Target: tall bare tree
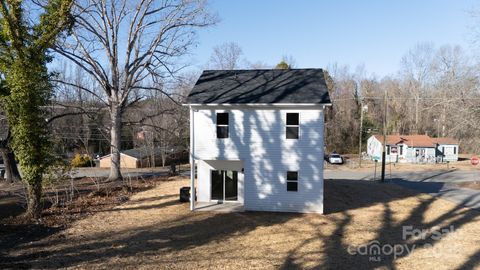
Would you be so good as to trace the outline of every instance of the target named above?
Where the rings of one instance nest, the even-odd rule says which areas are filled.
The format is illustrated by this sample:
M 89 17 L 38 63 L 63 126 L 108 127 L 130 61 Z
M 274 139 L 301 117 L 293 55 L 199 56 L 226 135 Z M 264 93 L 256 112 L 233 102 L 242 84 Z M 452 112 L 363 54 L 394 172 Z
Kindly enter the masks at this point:
M 217 69 L 229 70 L 241 68 L 242 64 L 241 61 L 242 61 L 241 57 L 243 56 L 243 52 L 241 48 L 237 43 L 233 42 L 228 42 L 217 46 L 213 48 L 213 51 L 209 63 L 212 68 Z
M 111 169 L 109 179 L 118 180 L 122 178 L 120 167 L 120 148 L 122 123 L 123 114 L 128 107 L 142 99 L 142 93 L 150 91 L 159 91 L 168 95 L 164 87 L 166 80 L 184 67 L 180 64 L 181 57 L 188 53 L 191 46 L 195 44 L 196 29 L 211 25 L 216 22 L 216 17 L 208 11 L 206 0 L 81 0 L 76 2 L 73 9 L 76 25 L 71 32 L 71 37 L 58 44 L 56 51 L 85 70 L 98 84 L 102 91 L 102 95 L 96 95 L 109 110 L 110 120 Z M 81 89 L 89 93 L 94 93 L 93 89 L 86 87 Z
M 422 43 L 417 45 L 411 49 L 403 56 L 401 64 L 402 63 L 401 72 L 405 79 L 405 85 L 406 89 L 414 99 L 414 132 L 417 133 L 422 131 L 420 127 L 420 121 L 422 105 L 421 100 L 425 95 L 427 82 L 431 74 L 434 49 L 432 44 L 428 43 Z

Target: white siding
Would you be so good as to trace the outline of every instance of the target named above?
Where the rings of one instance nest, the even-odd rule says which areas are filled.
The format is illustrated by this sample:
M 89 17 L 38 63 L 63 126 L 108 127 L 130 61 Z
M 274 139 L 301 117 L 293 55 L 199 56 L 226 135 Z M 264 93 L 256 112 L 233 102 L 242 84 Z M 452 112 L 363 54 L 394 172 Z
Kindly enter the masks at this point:
M 376 157 L 378 157 L 380 161 L 381 160 L 382 154 L 382 142 L 379 141 L 375 136 L 371 136 L 367 141 L 367 153 L 373 160 L 375 156 Z
M 439 144 L 437 148 L 437 149 L 441 155 L 441 152 L 444 156 L 443 159 L 443 161 L 458 161 L 458 145 L 448 144 Z
M 243 161 L 244 171 L 244 204 L 246 210 L 279 211 L 306 212 L 323 212 L 323 158 L 324 152 L 323 145 L 323 112 L 320 108 L 310 109 L 282 109 L 234 108 L 216 109 L 204 108 L 194 111 L 195 128 L 194 133 L 195 144 L 194 154 L 196 160 L 238 160 Z M 285 139 L 286 112 L 298 112 L 300 119 L 300 139 Z M 229 139 L 216 139 L 216 112 L 229 112 Z M 287 171 L 299 171 L 298 192 L 286 192 L 286 175 Z M 204 200 L 209 195 L 199 194 Z M 199 177 L 199 187 L 204 179 Z
M 419 163 L 417 162 L 423 163 L 427 162 L 431 163 L 435 162 L 435 148 L 417 147 L 408 147 L 407 149 L 406 156 L 406 160 L 410 162 L 412 162 Z M 419 155 L 420 156 L 416 156 L 417 151 L 418 149 Z M 422 155 L 422 150 L 424 154 Z
M 242 161 L 235 161 L 213 160 L 200 160 L 197 164 L 197 170 L 198 168 L 197 177 L 198 181 L 197 182 L 197 194 L 199 202 L 206 202 L 210 201 L 211 195 L 211 170 L 229 170 L 238 172 L 238 203 L 244 203 L 244 174 L 242 173 L 243 163 Z

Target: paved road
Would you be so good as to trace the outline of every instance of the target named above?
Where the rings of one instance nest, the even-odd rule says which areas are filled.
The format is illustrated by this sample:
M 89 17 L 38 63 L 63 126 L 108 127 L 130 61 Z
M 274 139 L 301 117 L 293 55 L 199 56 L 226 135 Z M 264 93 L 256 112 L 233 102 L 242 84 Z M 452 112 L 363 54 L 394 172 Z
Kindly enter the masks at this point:
M 417 182 L 409 181 L 401 179 L 393 179 L 391 182 L 406 188 L 412 189 L 416 190 L 420 192 L 429 194 L 433 196 L 442 198 L 456 203 L 462 206 L 471 208 L 480 211 L 480 191 L 472 189 L 456 187 L 443 182 Z
M 156 167 L 158 168 L 128 169 L 122 170 L 122 176 L 126 178 L 130 177 L 133 178 L 139 177 L 146 178 L 157 176 L 168 176 L 168 169 L 164 168 Z M 101 168 L 77 168 L 73 174 L 73 177 L 79 178 L 82 177 L 93 177 L 91 178 L 99 177 L 103 178 L 109 176 L 109 169 Z M 180 169 L 180 174 L 189 176 L 189 169 L 183 165 Z
M 472 181 L 480 181 L 480 171 L 469 171 L 447 170 L 437 170 L 433 171 L 417 171 L 419 172 L 409 171 L 395 172 L 390 175 L 388 171 L 386 173 L 386 179 L 402 179 L 417 182 L 439 182 L 450 183 Z M 332 170 L 326 170 L 324 173 L 324 177 L 328 179 L 341 179 L 364 180 L 374 180 L 374 172 L 364 172 Z M 377 172 L 376 179 L 380 179 L 380 172 Z
M 434 171 L 407 172 L 396 172 L 391 175 L 387 172 L 386 179 L 391 182 L 406 188 L 412 189 L 451 201 L 463 206 L 480 211 L 480 191 L 466 188 L 460 188 L 453 185 L 457 182 L 480 181 L 480 172 L 476 171 L 439 170 Z M 325 171 L 325 178 L 330 179 L 344 179 L 373 180 L 375 174 L 367 172 L 335 171 Z M 378 174 L 376 179 L 380 179 Z

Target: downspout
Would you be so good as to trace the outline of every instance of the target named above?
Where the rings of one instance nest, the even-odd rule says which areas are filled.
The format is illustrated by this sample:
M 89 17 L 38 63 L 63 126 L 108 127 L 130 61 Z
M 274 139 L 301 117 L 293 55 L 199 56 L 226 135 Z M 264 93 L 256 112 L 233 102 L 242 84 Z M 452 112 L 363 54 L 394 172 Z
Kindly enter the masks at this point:
M 194 114 L 193 110 L 191 106 L 189 106 L 190 112 L 190 164 L 191 168 L 190 173 L 190 195 L 191 193 L 190 200 L 190 210 L 193 211 L 195 210 L 195 161 L 194 148 L 195 150 L 194 143 Z

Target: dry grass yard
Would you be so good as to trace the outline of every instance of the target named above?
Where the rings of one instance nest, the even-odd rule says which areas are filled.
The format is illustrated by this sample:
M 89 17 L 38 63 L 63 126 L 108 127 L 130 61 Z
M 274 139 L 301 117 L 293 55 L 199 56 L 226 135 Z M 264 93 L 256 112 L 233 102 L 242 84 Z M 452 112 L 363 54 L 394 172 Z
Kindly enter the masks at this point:
M 155 188 L 133 195 L 127 203 L 74 222 L 69 228 L 37 241 L 19 244 L 7 251 L 2 251 L 0 267 L 23 268 L 150 269 L 280 269 L 310 268 L 333 269 L 471 269 L 480 267 L 480 213 L 457 206 L 451 202 L 412 192 L 390 184 L 341 180 L 327 180 L 325 190 L 325 215 L 251 212 L 237 213 L 189 212 L 188 204 L 178 202 L 178 188 L 189 184 L 187 179 L 177 178 L 171 181 L 162 182 Z M 362 246 L 376 239 L 379 246 L 385 248 L 380 255 L 362 255 Z M 422 237 L 402 239 L 403 226 L 410 226 L 414 229 L 431 229 Z M 404 246 L 414 250 L 409 254 L 388 255 L 388 245 L 397 245 L 397 252 Z M 454 233 L 444 233 L 440 239 L 434 235 L 436 229 L 452 228 L 456 229 Z

